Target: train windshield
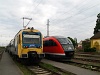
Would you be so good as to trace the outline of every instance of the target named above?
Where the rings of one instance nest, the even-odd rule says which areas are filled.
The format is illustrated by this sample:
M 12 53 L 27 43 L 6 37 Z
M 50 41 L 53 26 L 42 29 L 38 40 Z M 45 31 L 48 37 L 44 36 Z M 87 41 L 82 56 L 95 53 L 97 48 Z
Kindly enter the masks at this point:
M 63 44 L 72 44 L 72 43 L 69 39 L 65 38 L 57 38 L 60 43 Z
M 65 52 L 66 51 L 73 51 L 74 49 L 74 47 L 72 43 L 69 39 L 65 38 L 57 38 L 58 40 L 61 44 Z
M 40 44 L 41 42 L 41 40 L 40 37 L 41 39 L 40 35 L 36 34 L 23 34 L 23 44 Z

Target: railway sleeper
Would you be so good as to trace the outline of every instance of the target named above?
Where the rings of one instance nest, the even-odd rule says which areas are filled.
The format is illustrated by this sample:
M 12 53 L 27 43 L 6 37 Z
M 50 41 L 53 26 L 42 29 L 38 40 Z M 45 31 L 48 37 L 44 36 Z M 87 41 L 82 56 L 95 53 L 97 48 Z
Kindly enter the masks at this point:
M 28 67 L 28 69 L 35 73 L 37 75 L 53 75 L 52 72 L 50 72 L 47 70 L 43 68 L 41 68 L 38 66 L 34 66 L 32 67 Z

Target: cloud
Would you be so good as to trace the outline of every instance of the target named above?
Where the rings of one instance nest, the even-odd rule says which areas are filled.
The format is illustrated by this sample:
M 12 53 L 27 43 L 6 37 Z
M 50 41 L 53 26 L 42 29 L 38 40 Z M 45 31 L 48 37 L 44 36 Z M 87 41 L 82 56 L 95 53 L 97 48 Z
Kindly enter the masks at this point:
M 50 27 L 49 25 L 50 35 L 61 35 L 63 36 L 75 38 L 75 36 L 78 40 L 78 42 L 87 38 L 90 38 L 93 34 L 93 30 L 96 24 L 97 14 L 100 13 L 100 0 L 65 0 L 1 0 L 0 3 L 0 36 L 2 35 L 2 37 L 0 37 L 0 41 L 2 40 L 1 45 L 4 44 L 8 44 L 11 39 L 12 38 L 13 38 L 18 31 L 23 28 L 23 17 L 27 17 L 32 18 L 32 20 L 28 26 L 30 27 L 34 27 L 36 29 L 40 30 L 45 37 L 47 34 L 47 19 L 51 20 L 50 21 Z M 27 24 L 28 20 L 25 20 L 25 25 Z M 4 43 L 3 41 L 4 39 Z

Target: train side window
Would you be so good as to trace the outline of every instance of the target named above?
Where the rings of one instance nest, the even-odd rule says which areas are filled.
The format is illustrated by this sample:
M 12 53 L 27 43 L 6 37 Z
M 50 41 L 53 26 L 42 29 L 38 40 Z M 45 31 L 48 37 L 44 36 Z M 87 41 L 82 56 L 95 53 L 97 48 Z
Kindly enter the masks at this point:
M 49 46 L 51 46 L 49 44 L 49 40 L 45 41 L 47 42 L 46 45 Z
M 53 42 L 53 46 L 57 46 L 56 42 Z
M 53 40 L 49 40 L 49 46 L 57 46 L 57 45 Z
M 20 43 L 20 34 L 18 37 L 18 43 Z
M 14 38 L 13 45 L 14 47 L 15 45 L 15 40 Z
M 49 46 L 49 41 L 48 40 L 44 42 L 44 46 Z
M 47 46 L 46 41 L 43 41 L 43 45 L 46 46 Z
M 46 40 L 48 41 L 44 41 L 43 45 L 46 46 L 57 46 L 57 44 L 52 40 Z
M 52 41 L 50 40 L 48 40 L 48 46 L 52 46 Z

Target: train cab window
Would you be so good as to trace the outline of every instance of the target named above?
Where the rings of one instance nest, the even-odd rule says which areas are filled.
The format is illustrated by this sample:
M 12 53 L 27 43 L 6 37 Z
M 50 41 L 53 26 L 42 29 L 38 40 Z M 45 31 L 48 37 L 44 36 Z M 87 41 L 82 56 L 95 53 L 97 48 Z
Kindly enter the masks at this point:
M 14 47 L 15 45 L 15 40 L 14 38 L 13 45 Z

